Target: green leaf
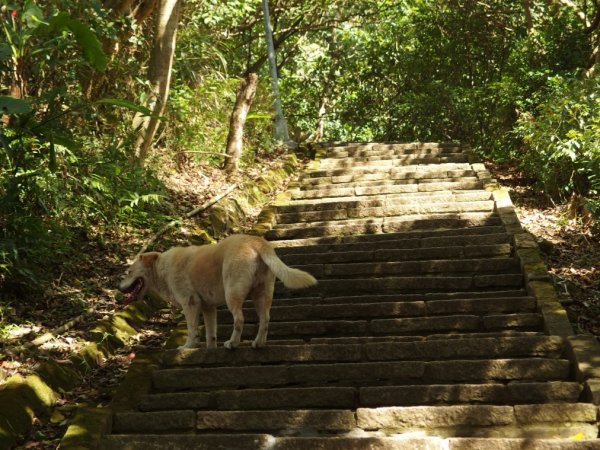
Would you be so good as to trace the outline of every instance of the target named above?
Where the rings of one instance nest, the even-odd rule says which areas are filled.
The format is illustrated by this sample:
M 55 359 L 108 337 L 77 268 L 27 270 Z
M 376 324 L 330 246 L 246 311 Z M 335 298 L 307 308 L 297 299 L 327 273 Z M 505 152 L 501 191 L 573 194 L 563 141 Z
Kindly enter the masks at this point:
M 97 70 L 101 72 L 105 71 L 108 63 L 107 58 L 102 49 L 102 45 L 94 32 L 81 22 L 71 19 L 70 22 L 69 28 L 73 33 L 77 41 L 82 48 L 86 60 Z
M 70 18 L 66 13 L 59 13 L 48 21 L 49 28 L 58 31 L 66 29 L 72 32 L 75 39 L 83 51 L 84 57 L 88 63 L 98 71 L 102 72 L 107 68 L 108 60 L 102 49 L 102 45 L 94 32 L 81 22 Z
M 97 101 L 94 103 L 100 104 L 104 104 L 114 106 L 123 107 L 135 112 L 137 112 L 145 116 L 148 116 L 164 120 L 164 117 L 157 116 L 153 114 L 151 110 L 145 107 L 126 100 L 121 99 L 109 98 L 105 98 Z
M 0 112 L 3 114 L 25 114 L 31 111 L 31 107 L 28 102 L 22 99 L 18 99 L 10 96 L 0 96 Z
M 32 1 L 27 1 L 24 8 L 23 14 L 23 18 L 28 28 L 37 28 L 43 21 L 43 11 Z

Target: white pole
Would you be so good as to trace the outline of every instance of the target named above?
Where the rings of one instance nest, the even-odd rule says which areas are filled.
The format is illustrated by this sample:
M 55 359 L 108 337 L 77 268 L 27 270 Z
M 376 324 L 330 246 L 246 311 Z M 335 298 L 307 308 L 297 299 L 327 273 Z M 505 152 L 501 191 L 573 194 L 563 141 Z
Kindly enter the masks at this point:
M 288 144 L 290 140 L 286 121 L 283 113 L 282 106 L 279 94 L 278 83 L 278 78 L 274 46 L 271 26 L 269 14 L 268 0 L 262 0 L 262 4 L 264 16 L 265 29 L 265 33 L 268 55 L 268 59 L 270 70 L 270 74 L 274 93 L 276 118 L 275 125 L 275 138 L 283 143 Z

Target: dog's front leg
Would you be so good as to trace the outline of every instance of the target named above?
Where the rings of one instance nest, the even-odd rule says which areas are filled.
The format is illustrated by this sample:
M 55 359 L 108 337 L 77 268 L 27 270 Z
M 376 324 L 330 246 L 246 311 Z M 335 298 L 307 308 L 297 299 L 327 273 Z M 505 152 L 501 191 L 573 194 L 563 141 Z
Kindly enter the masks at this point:
M 200 302 L 191 295 L 187 301 L 182 302 L 182 308 L 184 316 L 186 320 L 187 328 L 187 338 L 185 344 L 178 349 L 191 348 L 195 348 L 197 345 L 197 340 L 200 309 Z

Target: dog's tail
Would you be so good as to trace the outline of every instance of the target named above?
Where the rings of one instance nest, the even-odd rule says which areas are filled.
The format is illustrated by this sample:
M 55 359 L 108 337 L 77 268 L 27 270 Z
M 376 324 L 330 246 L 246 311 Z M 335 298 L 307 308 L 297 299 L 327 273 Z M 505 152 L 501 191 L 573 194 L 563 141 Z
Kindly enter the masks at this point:
M 298 269 L 288 267 L 276 254 L 273 248 L 268 243 L 261 246 L 259 252 L 261 258 L 264 262 L 271 270 L 279 280 L 281 280 L 286 287 L 292 289 L 299 289 L 308 287 L 316 284 L 317 280 L 309 273 Z

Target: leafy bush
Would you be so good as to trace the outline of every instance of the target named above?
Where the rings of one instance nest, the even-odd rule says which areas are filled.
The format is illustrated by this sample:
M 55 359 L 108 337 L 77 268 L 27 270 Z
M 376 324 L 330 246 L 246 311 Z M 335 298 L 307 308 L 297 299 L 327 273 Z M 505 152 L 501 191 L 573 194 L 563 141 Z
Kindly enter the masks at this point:
M 600 82 L 598 78 L 588 79 L 556 76 L 549 79 L 547 88 L 540 103 L 534 111 L 521 113 L 515 131 L 523 140 L 526 145 L 518 159 L 526 171 L 536 176 L 548 194 L 563 199 L 573 193 L 588 197 L 598 197 L 600 193 Z
M 122 125 L 108 125 L 113 133 L 104 133 L 107 122 L 123 124 L 123 115 L 116 112 L 114 106 L 136 107 L 126 101 L 110 100 L 91 101 L 83 90 L 108 64 L 99 39 L 115 32 L 106 12 L 92 2 L 79 2 L 76 8 L 69 8 L 70 14 L 80 14 L 81 19 L 61 11 L 61 1 L 46 3 L 43 9 L 30 0 L 19 6 L 3 5 L 0 12 L 6 44 L 0 44 L 0 95 L 0 105 L 5 113 L 0 130 L 0 275 L 0 290 L 15 295 L 42 289 L 44 283 L 61 273 L 64 265 L 77 258 L 75 250 L 91 236 L 101 236 L 106 230 L 130 224 L 148 223 L 156 215 L 161 185 L 148 170 L 130 166 L 127 143 L 132 133 Z M 153 206 L 144 210 L 139 205 L 144 202 Z

